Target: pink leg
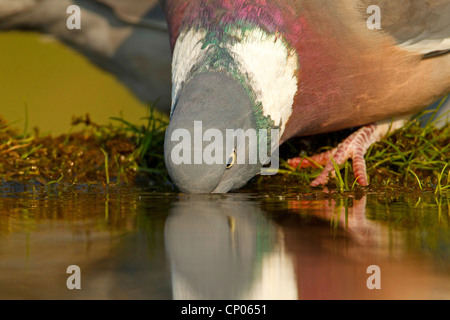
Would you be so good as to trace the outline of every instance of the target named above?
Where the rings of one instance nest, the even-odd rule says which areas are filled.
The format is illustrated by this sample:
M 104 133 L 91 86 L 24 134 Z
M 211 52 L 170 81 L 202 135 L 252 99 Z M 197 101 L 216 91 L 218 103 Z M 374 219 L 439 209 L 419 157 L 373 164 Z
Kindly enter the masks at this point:
M 330 159 L 330 157 L 334 156 L 336 149 L 332 149 L 332 150 L 327 151 L 313 156 L 308 158 L 308 159 L 300 157 L 298 157 L 292 158 L 287 160 L 289 166 L 296 168 L 318 167 L 318 165 L 323 166 L 327 164 Z
M 368 184 L 364 156 L 369 146 L 378 140 L 380 135 L 377 131 L 377 124 L 372 124 L 363 127 L 353 133 L 336 147 L 333 159 L 337 165 L 343 165 L 347 159 L 352 159 L 355 178 L 360 185 L 367 186 Z M 310 185 L 313 186 L 317 186 L 322 184 L 326 184 L 328 180 L 328 176 L 330 172 L 334 176 L 335 173 L 333 163 L 330 158 L 324 169 L 321 173 Z
M 360 185 L 367 186 L 368 184 L 364 156 L 368 148 L 374 143 L 378 141 L 388 133 L 400 128 L 405 124 L 410 117 L 411 116 L 407 115 L 393 119 L 389 119 L 365 126 L 354 132 L 334 149 L 311 157 L 314 162 L 306 160 L 306 161 L 301 158 L 296 158 L 288 160 L 288 164 L 294 167 L 308 167 L 312 166 L 316 167 L 315 162 L 325 167 L 318 177 L 309 185 L 316 186 L 327 183 L 329 172 L 333 176 L 335 176 L 334 166 L 331 157 L 338 166 L 344 164 L 347 159 L 352 159 L 355 178 Z
M 323 170 L 317 178 L 311 182 L 310 186 L 316 186 L 326 184 L 330 173 L 334 178 L 335 174 L 334 167 L 332 160 L 339 166 L 344 164 L 347 159 L 352 159 L 354 174 L 358 183 L 364 186 L 368 185 L 364 156 L 368 148 L 388 132 L 392 126 L 385 124 L 371 124 L 363 127 L 353 133 L 334 149 L 311 157 L 311 161 L 300 158 L 295 158 L 288 160 L 288 164 L 294 167 L 317 167 L 314 162 L 323 166 Z M 395 128 L 398 128 L 402 123 L 401 121 L 395 123 Z

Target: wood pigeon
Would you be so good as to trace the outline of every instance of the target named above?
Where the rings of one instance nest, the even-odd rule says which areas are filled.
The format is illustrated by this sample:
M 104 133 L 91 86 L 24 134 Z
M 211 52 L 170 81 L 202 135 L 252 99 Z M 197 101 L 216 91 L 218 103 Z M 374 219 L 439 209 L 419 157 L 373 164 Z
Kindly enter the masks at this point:
M 222 1 L 180 0 L 166 1 L 165 6 L 173 52 L 172 71 L 172 107 L 169 127 L 166 132 L 165 159 L 172 179 L 184 192 L 226 192 L 240 187 L 261 170 L 262 162 L 255 163 L 250 161 L 251 152 L 256 152 L 245 139 L 234 141 L 234 148 L 222 148 L 222 163 L 205 158 L 211 151 L 213 129 L 224 133 L 231 129 L 258 130 L 271 128 L 279 130 L 281 144 L 293 136 L 312 135 L 357 126 L 363 126 L 333 150 L 312 158 L 324 166 L 324 170 L 310 185 L 315 186 L 327 183 L 328 173 L 334 173 L 331 157 L 340 165 L 351 157 L 356 178 L 360 185 L 367 185 L 364 155 L 368 147 L 387 133 L 403 125 L 407 118 L 450 91 L 450 2 L 446 0 L 404 0 L 400 1 L 378 0 L 347 0 L 343 1 L 323 0 L 248 0 Z M 297 159 L 290 159 L 291 166 L 308 165 Z M 196 135 L 201 128 L 205 134 L 203 145 Z M 191 149 L 192 157 L 184 156 Z M 195 137 L 186 142 L 185 136 Z M 237 162 L 240 155 L 245 161 Z
M 88 0 L 0 0 L 0 29 L 36 29 L 52 34 L 82 52 L 105 69 L 112 71 L 142 99 L 149 100 L 165 92 L 166 102 L 171 100 L 171 120 L 166 134 L 165 157 L 170 176 L 181 191 L 197 193 L 224 192 L 241 187 L 261 170 L 267 159 L 260 157 L 260 149 L 270 149 L 273 136 L 279 136 L 276 142 L 280 144 L 294 136 L 311 135 L 357 126 L 363 126 L 332 151 L 313 157 L 314 161 L 321 163 L 326 168 L 311 185 L 325 184 L 332 169 L 331 155 L 339 165 L 351 157 L 359 184 L 368 185 L 363 156 L 368 147 L 391 130 L 401 126 L 409 116 L 429 105 L 450 91 L 450 1 L 446 0 L 301 0 L 172 0 L 160 1 L 168 23 L 163 23 L 155 0 Z M 72 4 L 80 5 L 82 12 L 81 30 L 68 30 L 65 25 L 67 17 L 65 9 Z M 293 166 L 307 166 L 299 158 L 288 162 Z M 170 81 L 168 74 L 171 62 L 171 95 L 167 94 Z M 230 142 L 226 139 L 228 132 L 238 133 Z M 254 148 L 252 132 L 257 134 L 258 146 Z

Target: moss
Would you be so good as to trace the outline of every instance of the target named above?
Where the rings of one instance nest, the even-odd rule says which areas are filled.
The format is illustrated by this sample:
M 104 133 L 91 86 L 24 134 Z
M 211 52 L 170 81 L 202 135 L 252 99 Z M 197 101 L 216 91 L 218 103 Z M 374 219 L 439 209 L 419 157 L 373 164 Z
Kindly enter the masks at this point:
M 164 133 L 167 121 L 154 116 L 152 109 L 149 117 L 147 126 L 141 127 L 135 126 L 122 119 L 113 118 L 113 123 L 106 125 L 99 125 L 92 121 L 88 115 L 81 117 L 73 118 L 71 131 L 81 127 L 78 131 L 54 137 L 50 135 L 40 137 L 38 129 L 31 135 L 22 135 L 8 124 L 6 120 L 0 117 L 0 177 L 1 181 L 35 182 L 44 185 L 59 183 L 72 185 L 93 183 L 98 184 L 134 184 L 138 175 L 144 175 L 149 179 L 163 181 L 167 180 L 167 176 L 162 158 Z

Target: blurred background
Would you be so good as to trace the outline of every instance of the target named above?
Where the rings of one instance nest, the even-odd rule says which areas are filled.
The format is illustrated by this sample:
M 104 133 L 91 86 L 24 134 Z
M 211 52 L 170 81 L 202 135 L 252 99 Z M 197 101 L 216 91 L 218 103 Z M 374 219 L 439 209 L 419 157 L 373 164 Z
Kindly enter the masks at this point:
M 82 116 L 89 112 L 92 121 L 101 124 L 109 123 L 109 117 L 117 117 L 122 115 L 125 119 L 134 123 L 140 123 L 142 117 L 147 116 L 147 106 L 141 102 L 112 76 L 95 66 L 84 57 L 51 37 L 31 32 L 0 32 L 0 114 L 16 127 L 31 132 L 36 125 L 42 133 L 51 133 L 55 135 L 69 132 L 72 116 Z

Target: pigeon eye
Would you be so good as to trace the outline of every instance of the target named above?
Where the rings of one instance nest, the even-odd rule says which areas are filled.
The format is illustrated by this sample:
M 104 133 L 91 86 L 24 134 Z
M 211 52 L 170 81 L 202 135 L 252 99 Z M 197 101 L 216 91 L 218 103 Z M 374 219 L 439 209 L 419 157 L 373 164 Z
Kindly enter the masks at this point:
M 233 150 L 228 159 L 226 163 L 227 164 L 226 168 L 229 169 L 235 164 L 236 158 L 236 150 Z

